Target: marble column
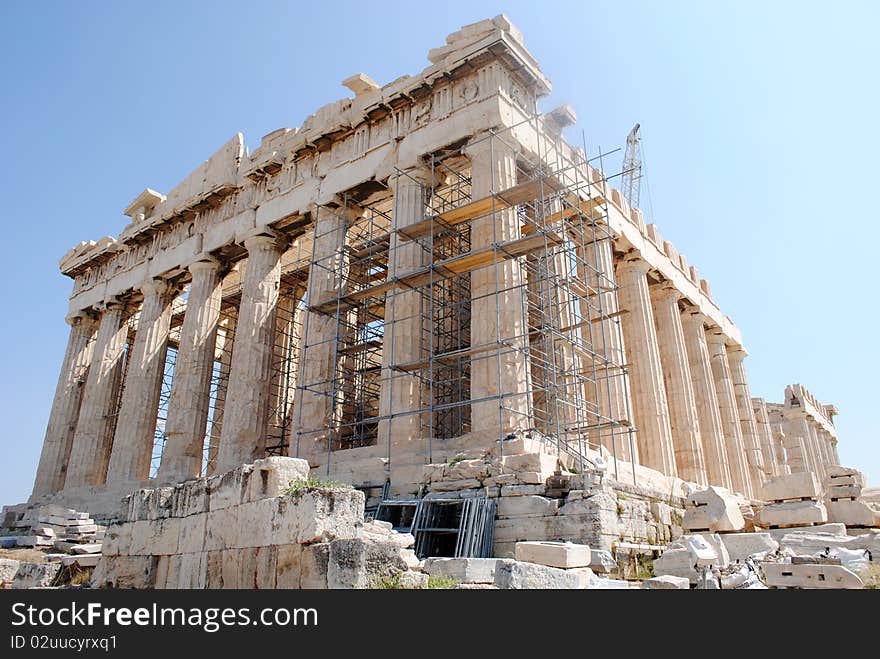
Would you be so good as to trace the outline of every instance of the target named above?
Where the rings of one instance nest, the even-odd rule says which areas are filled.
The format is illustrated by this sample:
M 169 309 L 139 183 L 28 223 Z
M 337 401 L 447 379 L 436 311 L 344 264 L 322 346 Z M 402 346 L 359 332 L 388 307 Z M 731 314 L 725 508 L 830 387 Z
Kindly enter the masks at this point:
M 816 472 L 821 482 L 824 483 L 827 474 L 825 457 L 824 457 L 821 444 L 821 439 L 818 432 L 818 427 L 815 421 L 811 418 L 807 416 L 807 429 L 809 433 L 812 453 L 814 457 Z
M 183 323 L 173 378 L 165 430 L 166 439 L 157 476 L 161 482 L 176 482 L 198 477 L 201 472 L 207 420 L 210 406 L 211 382 L 214 366 L 216 338 L 222 298 L 222 282 L 225 269 L 217 260 L 203 260 L 190 265 L 189 270 L 192 276 Z
M 694 309 L 688 309 L 682 315 L 682 325 L 688 357 L 688 361 L 699 423 L 700 434 L 707 474 L 709 484 L 732 489 L 732 482 L 725 444 L 724 433 L 704 327 L 707 317 Z
M 587 265 L 586 271 L 579 276 L 598 292 L 595 296 L 584 299 L 581 306 L 581 316 L 593 320 L 592 333 L 595 350 L 604 353 L 610 364 L 608 373 L 602 373 L 607 376 L 598 387 L 599 407 L 601 415 L 614 421 L 623 421 L 632 425 L 633 407 L 627 372 L 621 368 L 626 364 L 626 349 L 620 319 L 617 315 L 619 310 L 612 241 L 610 237 L 596 240 L 592 243 L 584 246 L 583 260 Z M 621 460 L 640 463 L 637 440 L 630 442 L 630 432 L 613 431 L 600 433 L 600 443 L 614 456 Z M 587 401 L 593 398 L 589 390 L 586 394 Z
M 740 346 L 732 346 L 727 349 L 728 360 L 732 381 L 743 442 L 746 454 L 746 460 L 750 478 L 753 488 L 759 488 L 768 476 L 765 466 L 758 432 L 751 401 L 751 396 L 745 369 L 744 362 L 747 352 Z
M 706 333 L 707 344 L 715 385 L 720 416 L 725 439 L 725 447 L 731 475 L 732 489 L 751 499 L 753 494 L 733 384 L 727 354 L 724 335 L 717 330 Z
M 633 407 L 641 464 L 671 476 L 677 476 L 674 446 L 657 337 L 646 275 L 650 268 L 649 264 L 637 256 L 632 255 L 617 264 L 617 280 L 620 287 L 618 294 L 621 310 L 626 312 L 622 318 L 624 341 L 627 351 Z
M 789 458 L 785 446 L 786 437 L 781 424 L 771 424 L 771 428 L 774 452 L 778 469 L 778 475 L 784 475 L 792 473 L 792 469 L 789 465 Z
M 150 468 L 172 313 L 172 302 L 180 291 L 161 280 L 152 280 L 141 287 L 144 297 L 139 316 L 135 337 L 128 360 L 121 404 L 107 474 L 107 482 L 112 483 L 145 480 L 149 478 Z
M 273 359 L 269 429 L 267 435 L 267 441 L 280 444 L 289 443 L 293 416 L 293 408 L 296 388 L 297 368 L 298 361 L 297 354 L 301 340 L 299 326 L 302 319 L 296 317 L 301 308 L 302 289 L 282 286 L 277 307 Z
M 65 488 L 102 485 L 105 481 L 117 416 L 121 380 L 124 363 L 128 327 L 126 322 L 127 314 L 124 303 L 112 302 L 106 305 L 102 313 L 96 338 L 92 361 L 85 387 L 65 481 Z
M 217 388 L 213 411 L 211 418 L 206 474 L 208 476 L 214 475 L 217 471 L 219 451 L 226 396 L 228 388 L 234 342 L 234 330 L 237 317 L 237 308 L 229 306 L 228 310 L 221 310 L 221 317 L 218 324 L 215 352 L 215 361 L 219 363 Z
M 776 451 L 774 445 L 773 436 L 765 401 L 760 398 L 752 398 L 751 402 L 760 444 L 765 470 L 765 481 L 774 476 L 780 475 L 780 466 L 777 460 Z
M 429 420 L 415 411 L 430 406 L 426 384 L 419 372 L 406 372 L 395 370 L 394 366 L 423 361 L 427 356 L 426 337 L 428 333 L 423 325 L 423 291 L 399 287 L 386 294 L 379 407 L 378 442 L 383 445 L 389 442 L 402 447 L 419 440 Z M 393 223 L 398 231 L 425 219 L 425 185 L 429 182 L 430 172 L 418 169 L 391 175 L 387 183 L 393 194 Z M 387 277 L 389 281 L 431 263 L 430 240 L 402 240 L 400 234 L 394 233 L 390 240 Z
M 832 460 L 834 465 L 838 466 L 842 465 L 839 457 L 838 448 L 838 439 L 834 436 L 831 441 L 832 445 L 831 447 L 832 453 Z
M 786 459 L 792 473 L 796 473 L 808 471 L 816 472 L 808 446 L 809 437 L 806 427 L 806 413 L 798 409 L 786 409 L 783 410 Z
M 345 283 L 349 269 L 349 252 L 344 248 L 349 225 L 357 219 L 357 208 L 331 208 L 322 206 L 316 208 L 312 265 L 309 271 L 306 297 L 308 305 L 304 320 L 302 357 L 294 407 L 294 429 L 290 449 L 290 456 L 308 458 L 328 451 L 335 406 L 333 380 L 336 374 L 338 330 L 335 301 Z M 325 309 L 320 305 L 332 305 Z
M 264 446 L 269 417 L 275 325 L 281 273 L 281 257 L 286 248 L 286 243 L 273 236 L 259 235 L 245 239 L 244 244 L 248 252 L 247 263 L 242 283 L 242 295 L 235 332 L 235 339 L 225 406 L 217 470 L 221 472 L 233 469 L 263 456 L 258 454 L 259 446 Z
M 708 484 L 696 403 L 678 302 L 682 296 L 670 281 L 650 288 L 651 300 L 658 341 L 660 357 L 674 447 L 675 461 L 678 474 L 682 479 L 702 485 Z
M 526 279 L 522 258 L 501 260 L 497 263 L 475 270 L 471 274 L 471 345 L 476 348 L 489 345 L 494 348 L 471 356 L 471 395 L 474 402 L 471 407 L 472 429 L 497 439 L 514 430 L 527 428 L 531 425 L 529 393 L 529 366 L 525 287 Z M 514 186 L 517 182 L 515 150 L 498 138 L 472 141 L 463 151 L 471 163 L 471 192 L 474 201 Z M 495 211 L 471 222 L 471 251 L 520 238 L 521 234 L 517 208 L 496 209 Z
M 55 492 L 63 489 L 71 450 L 79 416 L 84 387 L 92 357 L 95 335 L 99 325 L 89 313 L 82 312 L 67 319 L 71 327 L 67 346 L 53 401 L 33 489 L 33 497 Z

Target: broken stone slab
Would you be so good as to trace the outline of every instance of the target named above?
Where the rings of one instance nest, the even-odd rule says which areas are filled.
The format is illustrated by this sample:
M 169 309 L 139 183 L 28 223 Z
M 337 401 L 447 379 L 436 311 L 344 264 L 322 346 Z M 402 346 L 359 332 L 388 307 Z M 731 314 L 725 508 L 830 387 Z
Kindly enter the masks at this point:
M 7 549 L 17 546 L 17 541 L 19 536 L 2 536 L 0 539 L 0 548 Z
M 443 481 L 432 483 L 431 487 L 433 491 L 444 492 L 448 492 L 466 489 L 480 488 L 482 484 L 479 480 L 473 479 L 460 479 L 462 480 L 448 481 Z
M 688 578 L 669 575 L 663 575 L 641 581 L 641 589 L 684 589 L 686 590 L 690 588 L 690 581 Z
M 70 550 L 73 554 L 83 555 L 86 554 L 100 554 L 102 550 L 102 543 L 86 543 L 84 544 L 77 544 L 72 546 Z
M 618 566 L 610 551 L 602 549 L 591 549 L 590 568 L 597 573 L 611 573 L 618 571 Z
M 12 583 L 12 588 L 20 589 L 46 587 L 51 586 L 61 567 L 61 563 L 56 562 L 48 563 L 31 563 L 21 562 Z
M 848 527 L 880 527 L 880 509 L 876 508 L 865 502 L 853 500 L 825 501 L 829 522 L 843 523 Z
M 825 506 L 821 501 L 807 500 L 790 501 L 771 503 L 764 506 L 758 514 L 758 520 L 761 525 L 770 527 L 787 525 L 798 526 L 813 524 L 822 524 L 828 521 L 828 514 Z
M 33 535 L 28 535 L 24 536 L 17 536 L 16 545 L 20 547 L 53 546 L 54 538 L 45 536 Z
M 693 492 L 687 497 L 687 505 L 682 522 L 682 529 L 698 531 L 707 530 L 712 532 L 723 531 L 740 531 L 746 526 L 736 498 L 725 491 L 711 486 L 705 489 Z
M 76 564 L 81 567 L 96 567 L 101 557 L 101 554 L 89 554 L 87 555 L 79 555 L 65 556 L 61 558 L 61 564 L 65 566 Z
M 589 568 L 563 569 L 532 563 L 517 561 L 505 561 L 497 565 L 495 576 L 495 585 L 500 589 L 580 589 L 587 588 L 595 577 Z
M 359 589 L 375 587 L 379 580 L 392 577 L 397 574 L 407 571 L 409 567 L 401 554 L 403 550 L 393 544 L 385 542 L 369 542 L 359 538 L 335 540 L 331 542 L 328 560 L 327 581 L 329 589 Z
M 761 496 L 762 500 L 769 502 L 808 498 L 814 499 L 821 496 L 821 484 L 814 473 L 807 471 L 777 476 L 763 483 L 761 490 Z
M 864 587 L 862 580 L 854 573 L 841 565 L 803 564 L 761 562 L 760 566 L 766 583 L 769 587 L 776 588 L 833 589 L 860 589 Z
M 867 486 L 866 478 L 862 472 L 853 468 L 838 466 L 828 466 L 826 470 L 828 478 L 828 483 L 832 485 L 857 485 L 863 488 Z
M 771 537 L 769 533 L 726 533 L 721 535 L 722 540 L 728 552 L 730 560 L 743 562 L 750 557 L 756 554 L 765 554 L 768 552 L 774 552 L 779 549 L 779 543 Z
M 591 561 L 591 551 L 589 546 L 567 542 L 541 541 L 527 541 L 525 542 L 517 542 L 515 548 L 515 560 L 520 561 L 567 569 L 571 568 L 588 567 Z
M 7 582 L 11 582 L 14 578 L 20 566 L 20 561 L 14 559 L 4 558 L 0 558 L 0 583 Z
M 498 502 L 497 511 L 498 518 L 515 517 L 536 517 L 551 516 L 556 514 L 559 507 L 559 501 L 555 499 L 550 499 L 542 496 L 530 495 L 522 495 L 524 496 L 505 497 L 501 497 Z
M 500 563 L 510 559 L 488 558 L 447 558 L 439 557 L 426 559 L 424 566 L 425 572 L 431 576 L 439 576 L 453 579 L 462 583 L 475 583 L 494 584 L 497 567 Z
M 420 589 L 428 587 L 429 575 L 424 573 L 409 570 L 399 574 L 398 581 L 399 587 L 403 589 Z
M 631 582 L 620 579 L 613 579 L 609 578 L 595 577 L 589 584 L 589 589 L 636 589 L 641 588 L 637 582 Z
M 697 564 L 702 565 L 710 565 L 721 567 L 728 565 L 730 562 L 729 554 L 725 544 L 719 534 L 696 534 L 682 536 L 680 539 L 691 552 L 692 556 Z
M 32 533 L 35 535 L 53 538 L 56 536 L 55 529 L 45 526 L 32 527 Z

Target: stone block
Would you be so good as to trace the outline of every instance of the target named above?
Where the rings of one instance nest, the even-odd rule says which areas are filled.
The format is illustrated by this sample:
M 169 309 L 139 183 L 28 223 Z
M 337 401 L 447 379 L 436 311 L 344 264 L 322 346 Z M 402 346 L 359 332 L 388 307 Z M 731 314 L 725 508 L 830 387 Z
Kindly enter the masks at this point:
M 432 482 L 431 487 L 432 491 L 443 492 L 447 492 L 466 489 L 480 488 L 482 485 L 481 481 L 474 479 L 464 479 L 460 480 L 446 481 Z
M 155 585 L 157 557 L 151 556 L 127 556 L 103 557 L 95 569 L 96 575 L 103 565 L 108 564 L 113 568 L 108 571 L 106 580 L 112 587 L 122 589 L 140 589 L 153 588 Z M 98 581 L 99 586 L 106 585 Z
M 761 490 L 761 499 L 768 502 L 807 498 L 815 499 L 821 496 L 821 486 L 817 477 L 813 472 L 797 472 L 789 474 L 777 476 L 763 483 Z
M 707 530 L 712 532 L 723 531 L 741 531 L 746 525 L 736 499 L 725 491 L 711 486 L 705 489 L 694 492 L 688 496 L 687 503 L 682 522 L 682 528 L 686 530 Z
M 118 524 L 111 524 L 107 529 L 102 545 L 102 553 L 109 556 L 113 556 L 121 554 L 131 554 L 131 534 L 133 526 L 132 521 Z
M 767 504 L 758 515 L 758 522 L 763 526 L 782 526 L 786 525 L 797 526 L 813 524 L 822 524 L 828 521 L 827 510 L 823 502 L 808 500 L 801 501 L 789 501 Z
M 721 536 L 724 544 L 729 554 L 731 561 L 744 561 L 754 554 L 760 554 L 776 551 L 779 547 L 779 543 L 775 540 L 767 533 L 726 533 Z
M 174 503 L 175 487 L 169 486 L 142 490 L 142 515 L 137 519 L 144 519 L 151 520 L 164 518 L 172 516 Z
M 209 551 L 237 548 L 239 537 L 238 514 L 239 506 L 227 506 L 217 510 L 212 510 L 207 513 L 205 540 L 204 548 Z
M 17 589 L 38 588 L 51 586 L 61 567 L 61 564 L 57 562 L 33 563 L 22 562 L 20 563 L 13 579 L 12 588 Z
M 524 495 L 526 496 L 505 497 L 501 497 L 498 502 L 497 509 L 497 514 L 499 518 L 511 517 L 521 517 L 526 516 L 531 517 L 550 516 L 555 515 L 559 507 L 559 503 L 557 500 L 535 495 Z
M 880 527 L 880 510 L 863 501 L 845 500 L 825 501 L 828 517 L 828 521 L 842 523 L 849 527 Z
M 180 519 L 179 524 L 178 551 L 182 553 L 191 553 L 202 552 L 205 547 L 205 537 L 206 539 L 208 513 L 201 513 Z
M 858 485 L 864 488 L 867 484 L 864 474 L 860 471 L 853 468 L 838 466 L 828 466 L 826 470 L 828 478 L 828 484 L 835 485 Z
M 532 495 L 541 496 L 546 495 L 546 485 L 542 484 L 531 484 L 509 485 L 500 486 L 500 495 L 503 497 L 512 497 Z
M 339 589 L 369 588 L 374 586 L 377 580 L 391 577 L 410 568 L 402 558 L 400 548 L 390 543 L 368 542 L 357 538 L 333 540 L 330 544 L 327 577 L 328 589 Z
M 279 456 L 272 456 L 255 461 L 246 486 L 244 501 L 249 502 L 280 496 L 283 494 L 292 481 L 308 478 L 310 470 L 308 462 L 303 459 Z
M 690 589 L 690 581 L 688 578 L 669 575 L 663 575 L 641 581 L 641 589 Z
M 862 485 L 829 485 L 826 490 L 826 499 L 839 498 L 860 498 L 862 490 Z
M 427 558 L 423 568 L 428 575 L 450 578 L 463 583 L 479 583 L 494 584 L 496 570 L 499 563 L 505 560 L 497 558 L 440 558 Z
M 325 542 L 308 545 L 302 548 L 301 566 L 300 589 L 328 589 L 328 572 L 330 548 L 330 543 Z
M 500 589 L 578 589 L 587 587 L 587 574 L 579 570 L 567 570 L 531 563 L 516 561 L 505 561 L 498 563 L 495 574 L 495 585 Z
M 460 480 L 471 479 L 482 480 L 494 474 L 491 472 L 497 472 L 497 467 L 495 467 L 483 459 L 467 459 L 458 461 L 455 465 L 447 466 L 444 470 L 444 480 Z
M 618 566 L 609 550 L 603 550 L 591 549 L 590 568 L 597 573 L 611 573 L 618 571 Z
M 239 526 L 236 540 L 233 546 L 240 548 L 265 546 L 273 544 L 279 544 L 275 531 L 275 518 L 278 498 L 262 498 L 241 505 L 235 510 Z M 250 482 L 254 480 L 253 474 Z
M 14 559 L 4 558 L 0 558 L 0 583 L 9 582 L 13 580 L 20 566 L 20 561 Z
M 90 567 L 96 567 L 101 557 L 101 554 L 88 554 L 84 555 L 74 555 L 62 557 L 61 562 L 62 566 L 68 566 L 76 563 L 80 568 Z
M 287 544 L 277 546 L 276 551 L 276 588 L 281 589 L 299 589 L 301 586 L 301 574 L 302 558 L 304 547 L 298 544 Z
M 144 553 L 156 555 L 169 555 L 178 553 L 178 543 L 181 519 L 171 517 L 154 521 L 155 535 Z
M 207 510 L 212 512 L 241 504 L 246 498 L 248 486 L 252 465 L 243 465 L 238 468 L 207 479 L 206 489 L 207 493 Z
M 208 508 L 208 499 L 207 480 L 204 478 L 198 478 L 179 484 L 174 487 L 171 505 L 171 516 L 176 517 L 183 517 L 207 512 Z
M 405 589 L 422 589 L 427 587 L 430 576 L 424 573 L 408 570 L 408 571 L 400 573 L 398 583 L 400 588 Z
M 87 554 L 100 554 L 102 551 L 102 543 L 85 543 L 71 546 L 71 553 L 80 555 Z
M 276 504 L 275 521 L 277 544 L 295 543 L 306 544 L 344 538 L 355 538 L 363 519 L 364 493 L 351 489 L 339 490 L 313 490 L 305 492 L 296 497 L 280 497 L 273 500 Z
M 855 574 L 841 565 L 776 563 L 764 562 L 759 564 L 767 586 L 774 588 L 829 589 L 860 589 L 864 587 L 862 580 Z
M 558 457 L 539 452 L 533 453 L 526 453 L 518 455 L 507 455 L 502 458 L 502 465 L 505 472 L 515 472 L 519 476 L 521 472 L 529 472 L 545 474 L 545 478 L 555 472 L 558 461 Z
M 691 584 L 696 584 L 698 581 L 698 575 L 695 569 L 696 561 L 692 556 L 688 548 L 681 546 L 669 547 L 664 551 L 662 555 L 653 561 L 654 574 L 661 576 L 666 575 L 687 578 Z
M 517 542 L 515 550 L 515 557 L 517 561 L 535 563 L 552 567 L 565 568 L 589 567 L 591 560 L 591 551 L 589 546 L 567 542 L 532 541 L 530 542 Z
M 177 588 L 186 589 L 204 589 L 207 585 L 207 556 L 205 552 L 197 552 L 193 553 L 179 554 L 173 557 L 179 561 L 177 577 Z
M 155 536 L 156 530 L 159 520 L 140 520 L 131 524 L 131 540 L 129 550 L 127 554 L 133 556 L 148 555 L 152 554 L 152 543 Z

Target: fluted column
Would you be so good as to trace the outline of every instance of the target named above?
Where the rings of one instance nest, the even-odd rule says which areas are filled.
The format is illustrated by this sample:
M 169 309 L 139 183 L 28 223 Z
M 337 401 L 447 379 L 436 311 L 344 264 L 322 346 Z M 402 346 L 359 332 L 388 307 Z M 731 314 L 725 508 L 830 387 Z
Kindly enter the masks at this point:
M 144 296 L 134 341 L 129 355 L 118 422 L 116 428 L 107 475 L 107 483 L 149 479 L 151 460 L 170 328 L 172 303 L 179 291 L 160 280 L 152 280 L 141 287 Z
M 624 338 L 630 366 L 630 383 L 641 463 L 670 476 L 677 475 L 671 426 L 658 344 L 646 274 L 650 268 L 646 261 L 632 256 L 617 264 L 617 279 L 620 287 L 618 296 L 621 310 L 627 312 L 622 318 Z
M 751 396 L 745 369 L 744 362 L 747 352 L 740 346 L 734 346 L 727 349 L 729 364 L 743 441 L 750 480 L 754 488 L 758 488 L 769 476 L 766 470 L 751 402 Z
M 317 207 L 314 233 L 313 256 L 309 272 L 306 297 L 309 307 L 304 316 L 303 348 L 294 407 L 294 432 L 290 448 L 290 456 L 308 458 L 327 450 L 333 420 L 335 388 L 332 383 L 336 372 L 338 329 L 336 301 L 349 272 L 349 252 L 344 248 L 349 223 L 357 218 L 356 209 Z
M 718 406 L 725 438 L 725 447 L 732 480 L 732 488 L 748 498 L 752 497 L 753 493 L 739 418 L 733 384 L 728 361 L 724 335 L 717 330 L 708 332 L 706 337 L 718 402 Z
M 279 292 L 281 269 L 280 260 L 286 244 L 271 236 L 260 235 L 245 239 L 244 244 L 248 252 L 247 263 L 242 284 L 242 297 L 239 309 L 223 422 L 217 470 L 221 472 L 233 469 L 263 455 L 258 455 L 259 447 L 265 445 L 269 411 L 276 312 Z
M 215 361 L 219 362 L 216 392 L 213 411 L 211 419 L 207 461 L 205 473 L 208 477 L 217 473 L 218 458 L 226 396 L 228 387 L 234 341 L 234 329 L 237 316 L 237 308 L 230 307 L 224 312 L 221 307 L 221 317 L 218 324 L 215 352 Z
M 94 353 L 87 379 L 65 481 L 65 488 L 99 485 L 105 482 L 115 426 L 127 334 L 126 311 L 124 304 L 112 301 L 104 309 L 95 341 Z
M 806 416 L 803 411 L 787 409 L 783 412 L 784 424 L 784 437 L 783 442 L 786 454 L 786 460 L 790 468 L 791 473 L 797 473 L 809 471 L 816 472 L 810 457 L 807 441 L 804 436 L 804 424 Z
M 785 446 L 785 435 L 781 424 L 771 424 L 771 428 L 774 452 L 779 475 L 784 475 L 793 473 L 789 463 L 789 458 Z
M 471 356 L 471 395 L 473 400 L 488 399 L 472 403 L 471 416 L 473 430 L 504 434 L 512 430 L 526 428 L 530 425 L 528 340 L 525 298 L 525 275 L 521 259 L 507 259 L 471 272 L 471 346 L 496 346 L 492 349 Z M 471 163 L 471 190 L 474 201 L 516 185 L 516 156 L 512 148 L 497 138 L 473 141 L 464 150 Z M 478 250 L 521 237 L 516 207 L 497 210 L 471 222 L 471 250 Z
M 678 475 L 683 479 L 703 485 L 708 484 L 697 410 L 678 303 L 681 296 L 672 283 L 666 282 L 660 285 L 651 287 L 650 291 L 668 408 Z
M 831 445 L 833 464 L 839 466 L 841 465 L 838 450 L 838 440 L 835 436 L 832 439 L 832 447 Z
M 424 380 L 416 373 L 394 370 L 398 366 L 423 361 L 426 357 L 426 329 L 423 325 L 422 291 L 406 288 L 392 290 L 386 297 L 379 408 L 378 441 L 382 443 L 406 444 L 419 439 L 422 427 L 428 421 L 414 411 L 430 406 Z M 425 183 L 429 181 L 430 172 L 421 170 L 409 170 L 391 176 L 387 182 L 393 194 L 393 218 L 395 229 L 402 230 L 425 219 Z M 421 241 L 403 240 L 398 232 L 391 236 L 388 258 L 388 277 L 389 281 L 430 263 L 431 254 Z
M 821 441 L 818 431 L 818 425 L 809 417 L 807 417 L 806 424 L 810 437 L 811 447 L 815 462 L 816 472 L 821 482 L 824 482 L 827 473 L 825 457 L 822 450 Z
M 763 458 L 765 469 L 766 479 L 781 474 L 780 467 L 777 458 L 770 423 L 765 401 L 760 398 L 752 398 L 751 402 Z
M 214 364 L 216 338 L 222 295 L 223 266 L 215 260 L 206 260 L 190 264 L 189 269 L 192 276 L 174 373 L 165 430 L 166 439 L 157 478 L 165 482 L 173 482 L 198 477 L 201 473 L 206 427 L 210 404 L 211 380 Z
M 624 337 L 620 325 L 618 297 L 616 290 L 617 280 L 615 274 L 612 241 L 610 237 L 596 240 L 584 247 L 583 260 L 588 264 L 587 271 L 579 275 L 599 293 L 591 298 L 585 297 L 581 304 L 581 317 L 590 317 L 593 322 L 592 330 L 593 342 L 598 353 L 603 351 L 610 364 L 610 371 L 597 387 L 600 413 L 611 420 L 632 423 L 633 407 L 627 373 L 619 368 L 626 364 L 626 353 Z M 600 433 L 600 442 L 614 456 L 625 461 L 639 463 L 638 445 L 636 441 L 630 442 L 630 434 L 613 430 Z M 594 398 L 592 390 L 585 393 L 587 400 Z
M 83 313 L 70 317 L 66 320 L 71 326 L 68 343 L 58 380 L 43 444 L 33 490 L 33 497 L 60 491 L 64 486 L 71 450 L 79 416 L 84 387 L 92 357 L 95 334 L 99 325 L 91 315 Z
M 686 310 L 682 315 L 682 324 L 696 406 L 708 480 L 710 484 L 733 489 L 725 442 L 724 433 L 704 327 L 706 315 L 694 310 Z
M 301 308 L 299 304 L 302 297 L 302 289 L 282 286 L 277 306 L 273 358 L 269 429 L 267 433 L 267 443 L 289 444 L 296 386 L 297 371 L 296 366 L 298 362 L 297 355 L 300 345 L 299 323 L 303 319 L 295 317 Z

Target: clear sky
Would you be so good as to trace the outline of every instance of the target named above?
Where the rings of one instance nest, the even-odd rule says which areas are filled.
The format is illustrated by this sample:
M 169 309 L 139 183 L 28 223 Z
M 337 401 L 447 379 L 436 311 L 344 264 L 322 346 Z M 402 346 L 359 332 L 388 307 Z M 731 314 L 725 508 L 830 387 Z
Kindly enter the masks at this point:
M 0 6 L 0 121 L 8 148 L 0 169 L 0 200 L 5 266 L 0 284 L 5 310 L 0 336 L 4 356 L 0 365 L 0 504 L 21 502 L 29 495 L 68 333 L 64 318 L 72 282 L 58 273 L 58 259 L 78 241 L 116 234 L 127 224 L 122 211 L 147 185 L 165 193 L 239 130 L 252 150 L 264 134 L 283 126 L 297 126 L 318 107 L 350 94 L 339 81 L 361 71 L 383 84 L 427 67 L 426 53 L 460 26 L 504 12 L 516 24 L 555 88 L 543 110 L 568 102 L 580 118 L 568 137 L 579 145 L 583 131 L 589 151 L 620 147 L 633 123 L 641 122 L 650 195 L 643 189 L 643 206 L 663 233 L 711 283 L 715 300 L 743 331 L 752 395 L 780 402 L 786 383 L 801 382 L 822 401 L 837 404 L 841 461 L 867 471 L 871 485 L 880 485 L 880 414 L 875 388 L 880 369 L 878 296 L 875 287 L 880 225 L 869 196 L 877 187 L 877 136 L 880 3 L 872 2 L 517 2 L 322 2 L 310 3 L 214 0 L 210 2 L 3 2 Z

